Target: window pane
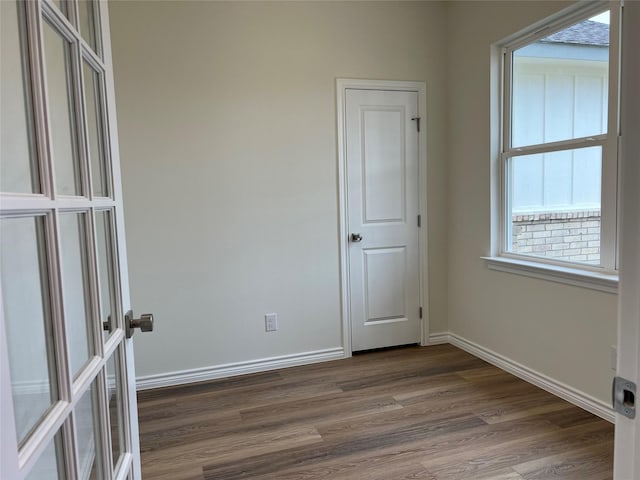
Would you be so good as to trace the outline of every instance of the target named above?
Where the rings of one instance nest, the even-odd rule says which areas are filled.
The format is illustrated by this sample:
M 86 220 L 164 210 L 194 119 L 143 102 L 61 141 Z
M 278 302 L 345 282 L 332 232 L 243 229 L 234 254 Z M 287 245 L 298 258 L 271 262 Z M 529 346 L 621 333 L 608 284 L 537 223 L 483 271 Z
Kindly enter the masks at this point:
M 106 182 L 106 172 L 104 158 L 104 147 L 102 131 L 102 98 L 100 94 L 100 75 L 85 61 L 83 64 L 84 88 L 85 92 L 85 110 L 88 133 L 88 138 L 89 156 L 92 174 L 93 192 L 95 196 L 108 196 L 108 192 Z
M 113 254 L 111 236 L 112 232 L 111 225 L 111 211 L 96 211 L 95 216 L 96 234 L 98 265 L 98 275 L 100 295 L 100 304 L 101 320 L 103 328 L 103 337 L 105 341 L 116 326 L 115 323 L 114 289 Z
M 100 471 L 97 460 L 99 455 L 97 428 L 100 423 L 99 413 L 99 409 L 97 405 L 97 390 L 95 381 L 89 389 L 78 402 L 74 412 L 74 423 L 77 452 L 78 470 L 78 479 L 84 479 L 93 480 L 101 478 Z
M 47 302 L 49 297 L 46 260 L 44 249 L 44 217 L 2 218 L 0 230 L 0 241 L 3 313 L 5 320 L 15 418 L 18 442 L 22 443 L 49 408 L 58 398 L 56 384 L 55 365 L 52 352 L 52 329 Z
M 31 115 L 30 76 L 26 46 L 24 4 L 13 1 L 0 1 L 0 14 L 0 56 L 3 60 L 0 73 L 0 189 L 5 192 L 28 193 L 40 193 L 39 183 L 33 136 L 33 123 Z
M 86 294 L 88 282 L 87 275 L 87 262 L 85 229 L 85 214 L 77 214 L 61 214 L 59 218 L 59 231 L 60 237 L 64 316 L 66 322 L 71 372 L 72 372 L 74 379 L 93 354 L 93 346 L 91 336 L 90 320 L 91 316 L 86 301 Z
M 61 432 L 58 432 L 54 437 L 53 441 L 49 444 L 35 464 L 32 470 L 26 478 L 26 480 L 53 480 L 65 478 L 64 457 Z
M 78 0 L 79 22 L 79 26 L 82 36 L 87 42 L 94 52 L 97 52 L 96 43 L 96 38 L 94 14 L 94 10 L 95 6 L 92 0 Z
M 600 224 L 602 147 L 590 147 L 549 153 L 514 157 L 509 160 L 510 204 L 508 219 L 511 225 L 511 235 L 507 244 L 513 253 L 539 256 L 557 260 L 570 261 L 598 265 L 600 261 Z
M 53 0 L 54 5 L 68 18 L 69 18 L 69 12 L 68 14 L 69 6 L 66 0 Z
M 609 30 L 608 17 L 599 16 L 585 20 L 513 52 L 512 111 L 512 146 L 517 147 L 565 140 L 607 133 L 607 123 L 609 44 Z
M 116 467 L 121 455 L 125 453 L 125 449 L 123 425 L 124 414 L 123 410 L 122 387 L 120 379 L 122 374 L 121 370 L 120 353 L 119 347 L 107 361 L 107 400 L 111 438 L 111 448 L 113 465 L 114 471 Z
M 55 173 L 57 194 L 65 195 L 82 195 L 80 168 L 75 141 L 74 103 L 71 88 L 71 57 L 70 44 L 53 29 L 48 23 L 44 22 L 43 26 L 45 57 L 45 70 L 47 86 L 47 96 L 51 135 L 52 151 Z

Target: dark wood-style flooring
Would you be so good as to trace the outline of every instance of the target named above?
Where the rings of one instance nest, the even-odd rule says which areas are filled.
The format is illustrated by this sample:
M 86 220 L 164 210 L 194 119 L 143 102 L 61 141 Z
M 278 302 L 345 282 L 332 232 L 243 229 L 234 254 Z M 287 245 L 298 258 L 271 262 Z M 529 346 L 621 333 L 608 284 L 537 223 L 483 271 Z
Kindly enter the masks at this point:
M 452 480 L 460 479 L 527 480 L 602 480 L 612 478 L 613 425 L 449 345 L 428 347 L 412 347 L 361 354 L 348 359 L 190 385 L 140 392 L 139 407 L 143 476 L 144 480 L 327 479 L 397 480 L 405 479 Z

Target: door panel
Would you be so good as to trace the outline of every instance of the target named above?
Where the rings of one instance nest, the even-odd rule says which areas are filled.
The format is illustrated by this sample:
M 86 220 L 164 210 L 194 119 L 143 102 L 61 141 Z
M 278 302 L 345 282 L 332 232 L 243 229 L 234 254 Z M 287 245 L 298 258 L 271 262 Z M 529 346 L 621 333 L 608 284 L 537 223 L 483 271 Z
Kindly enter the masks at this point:
M 125 337 L 123 316 L 129 305 L 120 173 L 117 154 L 115 107 L 106 3 L 94 1 L 0 0 L 2 27 L 2 83 L 0 105 L 2 136 L 0 199 L 0 400 L 0 436 L 1 446 L 0 477 L 13 480 L 58 478 L 66 480 L 141 478 L 140 471 L 132 340 Z
M 420 342 L 421 328 L 419 315 L 420 299 L 418 224 L 418 135 L 416 124 L 412 119 L 418 116 L 418 92 L 346 89 L 346 151 L 348 217 L 349 233 L 360 235 L 349 246 L 350 311 L 353 351 Z
M 363 251 L 363 257 L 365 261 L 363 278 L 364 284 L 365 303 L 367 307 L 365 315 L 365 324 L 376 322 L 402 321 L 406 320 L 405 306 L 407 266 L 406 247 L 368 249 Z
M 404 180 L 406 174 L 404 144 L 404 111 L 400 109 L 383 109 L 379 108 L 362 109 L 362 129 L 361 133 L 363 146 L 363 184 L 364 202 L 363 207 L 364 223 L 399 222 L 405 221 L 405 187 Z

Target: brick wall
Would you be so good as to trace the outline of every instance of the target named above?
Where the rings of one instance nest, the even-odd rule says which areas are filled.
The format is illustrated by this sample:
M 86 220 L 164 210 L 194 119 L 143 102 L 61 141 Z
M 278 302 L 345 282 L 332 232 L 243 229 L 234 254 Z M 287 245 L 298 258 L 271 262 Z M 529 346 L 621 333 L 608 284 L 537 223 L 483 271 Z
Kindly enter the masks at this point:
M 513 215 L 512 244 L 513 252 L 548 257 L 560 260 L 579 261 L 589 263 L 598 264 L 600 260 L 600 210 L 591 210 L 589 211 L 579 211 Z

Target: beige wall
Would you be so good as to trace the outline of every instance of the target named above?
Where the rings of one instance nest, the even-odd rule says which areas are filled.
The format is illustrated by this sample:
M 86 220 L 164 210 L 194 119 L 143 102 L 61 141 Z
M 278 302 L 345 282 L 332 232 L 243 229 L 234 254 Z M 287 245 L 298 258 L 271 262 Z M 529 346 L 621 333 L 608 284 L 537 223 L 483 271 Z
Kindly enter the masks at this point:
M 337 187 L 335 78 L 342 77 L 427 81 L 428 92 L 429 182 L 430 319 L 432 333 L 449 331 L 606 402 L 611 378 L 609 347 L 616 342 L 616 296 L 488 270 L 480 257 L 490 253 L 490 45 L 569 4 L 554 2 L 409 2 L 254 2 L 112 2 L 110 8 L 133 306 L 157 314 L 157 332 L 136 337 L 137 373 L 144 375 L 299 353 L 341 346 Z M 278 311 L 281 329 L 276 333 L 264 334 L 263 314 Z
M 126 2 L 111 2 L 110 8 L 132 301 L 137 312 L 150 311 L 156 313 L 157 332 L 136 337 L 136 360 L 138 376 L 304 352 L 341 346 L 335 79 L 341 77 L 426 81 L 428 90 L 428 199 L 431 300 L 429 310 L 433 331 L 446 330 L 447 254 L 445 130 L 445 6 L 439 3 L 331 2 L 268 3 L 228 2 Z M 279 332 L 264 334 L 264 313 L 279 313 Z
M 611 376 L 610 346 L 616 344 L 617 296 L 585 289 L 488 270 L 481 257 L 490 254 L 490 169 L 492 160 L 490 140 L 490 51 L 492 44 L 569 4 L 554 2 L 451 2 L 448 19 L 449 87 L 449 190 L 449 327 L 452 332 L 604 402 L 609 402 Z

